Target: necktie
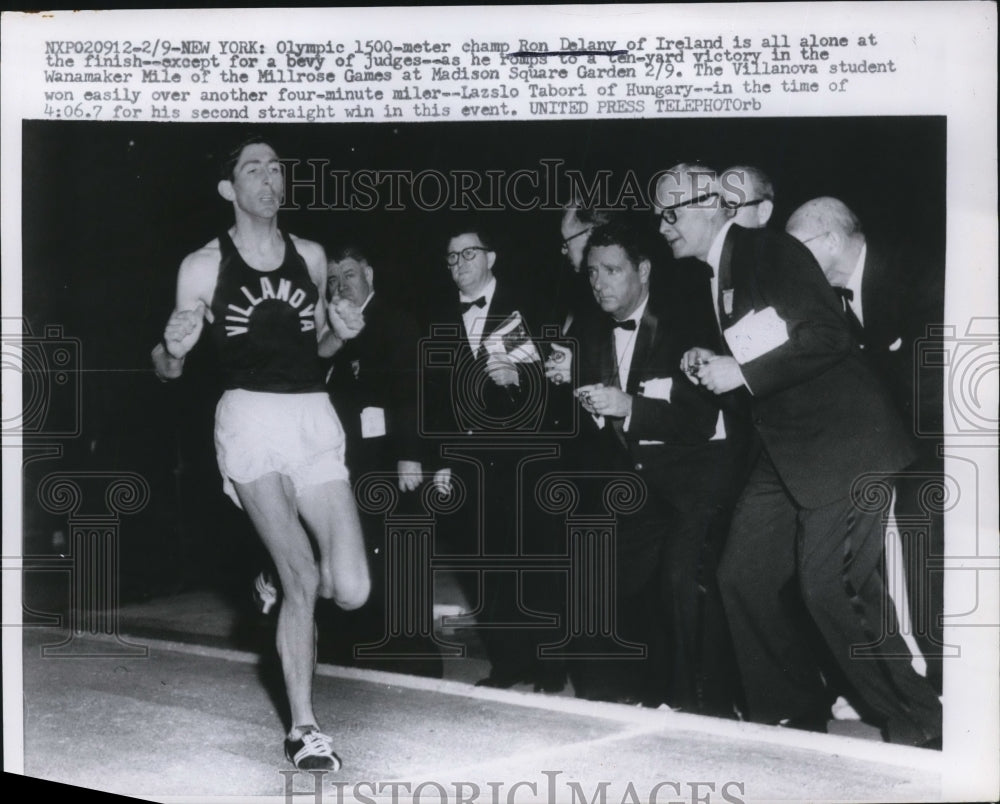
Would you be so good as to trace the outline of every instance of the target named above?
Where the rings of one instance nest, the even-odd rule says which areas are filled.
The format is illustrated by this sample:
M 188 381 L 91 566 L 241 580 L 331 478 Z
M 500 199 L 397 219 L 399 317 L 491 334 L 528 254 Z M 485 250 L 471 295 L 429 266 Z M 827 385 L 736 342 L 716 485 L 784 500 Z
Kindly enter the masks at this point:
M 854 311 L 850 303 L 854 298 L 854 290 L 843 287 L 834 287 L 833 289 L 842 302 L 843 309 L 848 320 L 849 326 L 852 333 L 859 342 L 863 342 L 864 329 L 860 321 Z
M 612 328 L 620 328 L 624 330 L 634 331 L 638 325 L 635 319 L 629 319 L 622 321 L 612 321 Z
M 486 301 L 485 296 L 481 296 L 474 300 L 467 302 L 460 302 L 460 310 L 463 315 L 469 311 L 472 307 L 485 308 Z

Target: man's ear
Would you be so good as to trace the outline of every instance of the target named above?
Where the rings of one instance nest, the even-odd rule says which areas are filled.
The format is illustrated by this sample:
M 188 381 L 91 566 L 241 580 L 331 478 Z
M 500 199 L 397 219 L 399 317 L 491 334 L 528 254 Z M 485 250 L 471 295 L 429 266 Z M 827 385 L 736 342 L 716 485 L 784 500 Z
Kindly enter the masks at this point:
M 638 272 L 641 283 L 648 284 L 651 270 L 651 263 L 649 259 L 642 259 L 638 265 Z
M 765 199 L 758 205 L 757 210 L 758 222 L 761 227 L 766 225 L 773 214 L 774 206 L 772 201 L 768 199 Z
M 235 191 L 231 181 L 226 179 L 218 181 L 217 189 L 220 195 L 226 200 L 231 202 L 235 200 Z
M 496 253 L 491 250 L 486 253 L 488 269 L 492 271 L 496 258 Z
M 374 287 L 374 272 L 372 267 L 366 262 L 363 265 L 363 269 L 366 282 L 370 287 Z

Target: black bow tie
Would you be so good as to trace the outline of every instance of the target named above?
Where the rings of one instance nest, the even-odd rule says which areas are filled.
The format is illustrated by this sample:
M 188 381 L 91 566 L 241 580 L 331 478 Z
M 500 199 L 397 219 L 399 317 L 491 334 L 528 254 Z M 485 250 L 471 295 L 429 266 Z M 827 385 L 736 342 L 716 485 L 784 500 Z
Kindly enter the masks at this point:
M 853 301 L 854 297 L 854 292 L 852 289 L 844 287 L 836 287 L 832 288 L 839 297 L 848 301 Z
M 612 321 L 612 328 L 621 328 L 621 329 L 634 331 L 637 327 L 637 323 L 634 318 L 621 321 Z
M 481 296 L 474 300 L 467 302 L 460 302 L 460 308 L 463 315 L 469 311 L 473 306 L 483 308 L 486 304 L 486 300 L 485 296 Z

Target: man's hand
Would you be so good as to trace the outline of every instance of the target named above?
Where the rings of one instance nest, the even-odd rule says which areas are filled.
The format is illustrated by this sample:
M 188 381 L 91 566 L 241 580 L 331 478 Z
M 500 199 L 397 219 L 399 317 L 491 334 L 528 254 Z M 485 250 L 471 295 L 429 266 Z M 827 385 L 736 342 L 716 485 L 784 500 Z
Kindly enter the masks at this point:
M 423 480 L 423 475 L 422 464 L 418 461 L 400 460 L 397 462 L 398 484 L 401 491 L 414 491 L 420 486 Z
M 491 380 L 497 385 L 501 387 L 507 387 L 513 385 L 519 385 L 519 378 L 515 364 L 507 355 L 492 354 L 487 358 L 486 370 Z
M 183 371 L 184 360 L 171 357 L 167 351 L 162 341 L 156 344 L 151 353 L 151 358 L 153 365 L 155 375 L 162 381 L 166 381 L 176 379 L 182 375 Z
M 574 393 L 580 401 L 585 410 L 593 415 L 625 418 L 631 414 L 632 406 L 632 397 L 615 386 L 606 386 L 599 383 L 578 387 Z
M 745 384 L 741 369 L 735 358 L 728 356 L 718 356 L 712 358 L 697 369 L 697 376 L 699 383 L 715 394 L 722 394 L 735 389 Z
M 362 330 L 365 324 L 363 314 L 360 308 L 348 300 L 335 295 L 327 305 L 328 318 L 332 329 L 337 337 L 344 341 L 356 337 Z
M 164 348 L 168 356 L 175 359 L 182 359 L 194 346 L 201 334 L 205 313 L 205 306 L 203 302 L 199 302 L 193 310 L 175 310 L 170 317 L 165 328 L 163 339 Z
M 700 347 L 693 347 L 683 354 L 681 361 L 680 368 L 692 382 L 698 383 L 697 370 L 701 366 L 716 356 L 714 352 L 706 348 Z
M 440 494 L 446 496 L 450 495 L 452 490 L 451 477 L 452 473 L 450 468 L 444 468 L 436 471 L 433 478 L 433 484 Z
M 549 380 L 558 385 L 570 382 L 572 378 L 571 369 L 573 356 L 571 348 L 551 343 L 552 353 L 544 363 L 545 375 Z

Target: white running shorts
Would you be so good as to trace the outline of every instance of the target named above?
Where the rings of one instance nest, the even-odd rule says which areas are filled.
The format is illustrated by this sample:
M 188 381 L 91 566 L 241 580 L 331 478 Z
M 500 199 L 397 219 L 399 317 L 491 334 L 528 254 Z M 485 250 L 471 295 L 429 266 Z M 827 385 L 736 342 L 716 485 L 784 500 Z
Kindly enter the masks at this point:
M 224 392 L 217 406 L 215 420 L 215 440 L 218 463 L 225 493 L 242 509 L 232 482 L 248 483 L 274 471 L 290 478 L 297 494 L 310 486 L 333 480 L 348 480 L 348 471 L 345 465 L 345 438 L 340 422 L 325 392 L 303 393 L 273 393 L 235 389 Z

